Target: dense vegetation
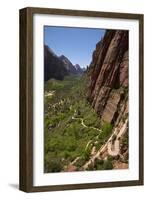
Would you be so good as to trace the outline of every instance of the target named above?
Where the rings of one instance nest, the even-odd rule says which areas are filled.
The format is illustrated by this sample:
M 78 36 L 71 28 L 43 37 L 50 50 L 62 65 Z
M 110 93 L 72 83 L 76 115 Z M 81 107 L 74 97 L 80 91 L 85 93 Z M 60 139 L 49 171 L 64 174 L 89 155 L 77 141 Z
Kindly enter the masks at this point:
M 85 89 L 86 77 L 74 76 L 66 76 L 63 81 L 51 79 L 45 83 L 44 92 L 45 90 L 44 97 L 44 138 L 45 146 L 44 151 L 45 161 L 44 172 L 54 172 L 67 171 L 69 164 L 77 158 L 79 159 L 76 163 L 76 170 L 81 170 L 81 166 L 90 158 L 91 154 L 92 147 L 96 146 L 97 151 L 101 147 L 111 134 L 112 128 L 109 123 L 105 123 L 101 126 L 100 120 L 95 112 L 91 106 L 90 106 L 85 97 L 86 91 Z M 112 168 L 109 163 L 104 162 L 101 167 L 95 167 L 95 169 L 104 168 Z

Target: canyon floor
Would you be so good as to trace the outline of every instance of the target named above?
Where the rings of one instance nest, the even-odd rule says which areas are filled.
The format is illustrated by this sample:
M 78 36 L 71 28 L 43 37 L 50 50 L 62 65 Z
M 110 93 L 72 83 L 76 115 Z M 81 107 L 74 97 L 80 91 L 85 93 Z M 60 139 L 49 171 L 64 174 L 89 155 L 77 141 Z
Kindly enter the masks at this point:
M 102 122 L 98 115 L 89 103 L 86 98 L 86 88 L 87 79 L 85 75 L 81 76 L 71 75 L 73 76 L 66 76 L 62 81 L 51 79 L 45 83 L 44 92 L 44 173 L 55 172 L 82 171 L 87 170 L 102 170 L 121 169 L 128 168 L 128 134 L 127 129 L 128 123 L 127 118 L 124 123 L 123 127 L 119 130 L 114 129 L 113 124 L 106 122 Z

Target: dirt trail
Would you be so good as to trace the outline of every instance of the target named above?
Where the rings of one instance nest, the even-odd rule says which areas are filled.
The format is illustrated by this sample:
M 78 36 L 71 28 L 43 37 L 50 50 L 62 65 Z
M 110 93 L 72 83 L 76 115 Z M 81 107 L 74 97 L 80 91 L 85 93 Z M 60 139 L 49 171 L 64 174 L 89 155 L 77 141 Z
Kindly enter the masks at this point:
M 127 118 L 123 126 L 119 132 L 114 143 L 114 150 L 112 150 L 112 139 L 116 134 L 116 130 L 117 132 L 116 128 L 113 133 L 108 140 L 99 150 L 93 157 L 92 155 L 92 158 L 87 162 L 86 163 L 83 167 L 85 169 L 87 168 L 89 164 L 93 163 L 95 159 L 100 157 L 100 154 L 106 150 L 107 147 L 108 149 L 108 143 L 109 145 L 108 154 L 109 154 L 113 156 L 118 155 L 118 154 L 120 150 L 120 143 L 119 139 L 125 132 L 127 128 L 128 123 L 128 119 Z
M 50 92 L 45 92 L 44 96 L 45 94 L 45 97 L 49 97 L 54 95 L 55 93 L 55 91 L 48 91 Z
M 120 148 L 120 140 L 119 140 L 121 136 L 125 133 L 127 128 L 128 120 L 126 120 L 123 126 L 119 132 L 117 136 L 115 142 L 114 140 L 114 145 L 112 141 L 111 140 L 108 144 L 108 151 L 109 155 L 113 156 L 117 156 L 119 154 Z
M 98 135 L 96 136 L 97 138 L 99 134 L 102 130 L 95 127 L 89 126 L 88 126 L 84 123 L 84 119 L 82 118 L 80 118 L 72 116 L 72 119 L 75 120 L 81 120 L 81 125 L 86 128 L 89 128 L 94 129 L 98 131 Z M 80 158 L 81 157 L 78 157 L 70 163 L 70 165 L 74 165 Z M 89 140 L 87 144 L 86 143 L 85 151 L 87 149 L 90 144 L 91 144 L 92 140 Z M 76 111 L 75 110 L 75 112 L 76 112 Z
M 84 123 L 84 119 L 82 118 L 80 118 L 72 116 L 72 119 L 76 120 L 80 119 L 78 120 L 81 120 L 81 124 L 83 127 L 88 128 L 94 129 L 100 132 L 102 131 L 102 130 L 95 127 L 89 126 L 88 126 Z

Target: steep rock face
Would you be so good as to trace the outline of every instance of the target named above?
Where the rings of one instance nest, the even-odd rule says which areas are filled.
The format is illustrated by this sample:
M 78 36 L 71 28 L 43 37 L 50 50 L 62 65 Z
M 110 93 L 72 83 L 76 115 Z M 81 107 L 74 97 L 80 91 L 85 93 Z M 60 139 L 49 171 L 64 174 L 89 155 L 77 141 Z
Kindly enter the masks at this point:
M 54 78 L 60 80 L 62 80 L 64 77 L 65 76 L 69 74 L 68 70 L 65 68 L 64 64 L 58 57 L 49 47 L 45 45 L 44 48 L 44 80 L 46 81 L 50 79 L 50 78 Z
M 59 58 L 61 61 L 62 59 L 62 63 L 63 62 L 65 67 L 70 74 L 76 74 L 76 69 L 69 59 L 63 55 L 62 54 Z
M 70 74 L 79 74 L 83 73 L 83 71 L 80 66 L 79 64 L 73 65 L 71 62 L 66 56 L 62 55 L 58 58 L 61 60 L 62 60 L 62 63 L 63 61 L 65 67 Z
M 76 69 L 76 73 L 81 74 L 85 71 L 80 67 L 80 65 L 79 64 L 75 64 L 74 66 Z
M 65 77 L 63 76 L 74 74 L 81 74 L 84 72 L 78 64 L 74 65 L 71 62 L 68 58 L 63 55 L 59 56 L 59 57 L 55 54 L 51 48 L 46 45 L 44 45 L 44 80 L 46 81 L 50 79 L 50 78 L 54 78 L 60 80 L 61 80 Z
M 93 58 L 88 70 L 89 77 L 89 81 L 87 97 L 91 104 L 103 121 L 106 121 L 112 123 L 116 123 L 120 115 L 120 111 L 126 116 L 125 108 L 129 106 L 128 105 L 128 31 L 114 30 L 108 30 L 105 34 L 103 39 L 96 45 L 96 48 L 93 54 Z M 124 109 L 121 107 L 125 107 Z

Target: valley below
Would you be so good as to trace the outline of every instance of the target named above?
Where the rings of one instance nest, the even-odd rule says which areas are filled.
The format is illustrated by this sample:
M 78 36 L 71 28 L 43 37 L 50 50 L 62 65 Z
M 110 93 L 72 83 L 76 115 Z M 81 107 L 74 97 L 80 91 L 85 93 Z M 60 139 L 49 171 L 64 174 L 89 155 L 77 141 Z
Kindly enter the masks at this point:
M 102 123 L 100 119 L 95 111 L 91 106 L 85 97 L 86 91 L 87 78 L 86 75 L 78 76 L 80 75 L 75 75 L 71 76 L 66 76 L 63 81 L 51 79 L 45 83 L 44 103 L 44 114 L 45 112 L 44 127 L 45 132 L 44 136 L 45 146 L 44 152 L 45 158 L 45 173 L 54 172 L 82 171 L 85 170 L 104 170 L 113 169 L 118 161 L 120 150 L 121 149 L 117 149 L 118 153 L 114 156 L 108 152 L 106 156 L 103 155 L 107 150 L 112 148 L 111 141 L 114 135 L 113 131 L 113 127 L 111 123 L 105 122 Z M 123 163 L 127 163 L 126 159 Z

